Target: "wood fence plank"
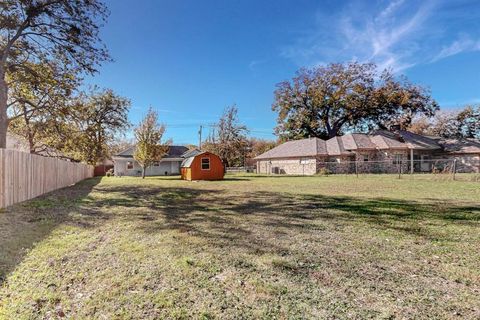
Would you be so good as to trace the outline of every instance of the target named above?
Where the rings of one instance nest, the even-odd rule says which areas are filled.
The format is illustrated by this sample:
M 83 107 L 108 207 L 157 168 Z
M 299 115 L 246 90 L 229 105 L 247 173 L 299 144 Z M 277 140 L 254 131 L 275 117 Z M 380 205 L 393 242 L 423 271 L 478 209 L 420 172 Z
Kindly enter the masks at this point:
M 54 190 L 72 185 L 82 180 L 93 177 L 94 173 L 93 166 L 30 154 L 14 150 L 0 149 L 0 209 L 25 200 L 31 199 L 43 194 Z

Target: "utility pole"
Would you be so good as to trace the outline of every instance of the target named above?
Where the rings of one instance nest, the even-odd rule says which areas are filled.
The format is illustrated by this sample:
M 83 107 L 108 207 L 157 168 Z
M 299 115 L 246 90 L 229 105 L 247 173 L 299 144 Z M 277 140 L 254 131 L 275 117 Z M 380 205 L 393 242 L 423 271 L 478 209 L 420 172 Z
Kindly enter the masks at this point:
M 202 147 L 202 130 L 203 126 L 201 124 L 198 132 L 199 136 L 199 146 L 198 144 L 200 151 Z

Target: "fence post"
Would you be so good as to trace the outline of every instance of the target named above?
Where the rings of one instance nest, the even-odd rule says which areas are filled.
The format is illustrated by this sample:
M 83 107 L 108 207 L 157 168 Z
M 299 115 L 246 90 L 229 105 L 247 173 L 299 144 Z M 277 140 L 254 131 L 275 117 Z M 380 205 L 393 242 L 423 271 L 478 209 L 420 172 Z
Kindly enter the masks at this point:
M 410 173 L 413 177 L 414 169 L 414 164 L 413 149 L 410 149 Z
M 456 168 L 456 164 L 457 160 L 456 157 L 453 161 L 453 180 L 455 180 Z
M 401 160 L 397 162 L 398 170 L 398 179 L 401 179 Z

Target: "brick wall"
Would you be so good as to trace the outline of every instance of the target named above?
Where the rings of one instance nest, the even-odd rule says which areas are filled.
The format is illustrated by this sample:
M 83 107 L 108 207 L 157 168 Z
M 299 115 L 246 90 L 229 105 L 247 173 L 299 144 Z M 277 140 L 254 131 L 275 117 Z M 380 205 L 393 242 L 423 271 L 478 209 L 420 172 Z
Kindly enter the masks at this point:
M 282 159 L 262 160 L 257 162 L 257 172 L 265 174 L 278 174 L 301 175 L 312 175 L 316 173 L 316 160 L 313 156 L 309 158 L 300 158 Z

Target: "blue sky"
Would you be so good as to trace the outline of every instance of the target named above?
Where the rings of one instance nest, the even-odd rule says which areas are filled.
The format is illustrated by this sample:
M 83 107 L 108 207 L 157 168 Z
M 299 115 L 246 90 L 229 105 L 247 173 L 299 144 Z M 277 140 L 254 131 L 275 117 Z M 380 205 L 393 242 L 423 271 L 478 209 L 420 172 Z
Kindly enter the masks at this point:
M 214 123 L 226 106 L 236 103 L 239 108 L 240 118 L 251 130 L 251 136 L 273 139 L 276 114 L 270 110 L 276 83 L 291 78 L 299 67 L 355 60 L 363 62 L 374 61 L 381 67 L 389 67 L 399 74 L 404 74 L 412 81 L 429 87 L 443 109 L 458 108 L 464 104 L 480 102 L 480 1 L 401 1 L 291 1 L 177 0 L 108 0 L 107 4 L 111 12 L 108 22 L 102 30 L 102 37 L 115 61 L 102 66 L 99 74 L 87 79 L 89 83 L 111 88 L 132 100 L 131 123 L 137 124 L 150 105 L 159 112 L 161 120 L 167 125 L 167 136 L 179 144 L 197 143 L 198 126 Z

